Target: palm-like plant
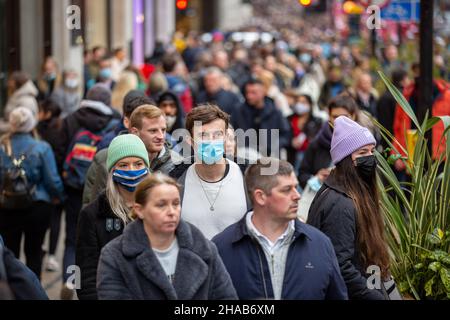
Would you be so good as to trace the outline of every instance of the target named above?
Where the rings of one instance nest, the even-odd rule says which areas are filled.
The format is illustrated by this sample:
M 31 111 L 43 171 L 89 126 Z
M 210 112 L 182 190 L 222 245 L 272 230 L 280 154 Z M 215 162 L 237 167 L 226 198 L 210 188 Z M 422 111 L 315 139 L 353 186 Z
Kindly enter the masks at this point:
M 401 291 L 412 296 L 417 299 L 427 298 L 442 299 L 450 299 L 450 257 L 449 253 L 450 241 L 449 223 L 450 211 L 450 163 L 446 160 L 450 158 L 450 116 L 427 118 L 420 124 L 409 103 L 384 74 L 380 72 L 381 78 L 402 109 L 405 111 L 417 128 L 417 140 L 413 151 L 402 148 L 401 152 L 407 156 L 401 157 L 398 149 L 392 143 L 394 137 L 374 119 L 383 137 L 397 154 L 386 157 L 378 153 L 379 171 L 383 179 L 378 179 L 381 192 L 381 206 L 385 216 L 387 235 L 391 256 L 391 270 Z M 426 133 L 441 121 L 444 123 L 445 130 L 442 139 L 446 139 L 446 149 L 439 159 L 433 159 L 428 148 L 428 141 Z M 411 182 L 405 183 L 399 182 L 391 167 L 392 162 L 400 158 L 405 162 Z

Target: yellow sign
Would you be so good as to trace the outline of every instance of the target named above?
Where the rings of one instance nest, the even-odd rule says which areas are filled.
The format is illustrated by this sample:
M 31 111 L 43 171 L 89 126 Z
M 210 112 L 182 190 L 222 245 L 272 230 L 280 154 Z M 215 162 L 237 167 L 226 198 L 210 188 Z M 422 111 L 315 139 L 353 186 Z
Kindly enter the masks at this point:
M 413 159 L 416 145 L 418 137 L 418 133 L 417 130 L 413 129 L 408 129 L 406 132 L 406 149 L 409 155 L 408 160 L 409 165 L 412 166 L 413 164 Z

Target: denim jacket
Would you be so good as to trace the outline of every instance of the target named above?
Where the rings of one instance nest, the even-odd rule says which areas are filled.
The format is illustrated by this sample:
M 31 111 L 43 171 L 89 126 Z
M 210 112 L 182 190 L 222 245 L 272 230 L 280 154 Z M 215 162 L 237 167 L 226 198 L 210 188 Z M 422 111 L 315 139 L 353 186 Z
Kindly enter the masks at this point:
M 36 185 L 36 191 L 34 194 L 34 200 L 46 202 L 50 203 L 53 198 L 57 198 L 63 202 L 65 195 L 62 181 L 58 173 L 54 154 L 49 144 L 45 142 L 36 140 L 29 134 L 13 134 L 11 138 L 12 153 L 13 157 L 17 158 L 26 153 L 26 158 L 23 164 L 23 167 L 30 185 Z M 4 171 L 12 164 L 6 153 L 5 148 L 0 147 L 0 185 L 3 185 Z

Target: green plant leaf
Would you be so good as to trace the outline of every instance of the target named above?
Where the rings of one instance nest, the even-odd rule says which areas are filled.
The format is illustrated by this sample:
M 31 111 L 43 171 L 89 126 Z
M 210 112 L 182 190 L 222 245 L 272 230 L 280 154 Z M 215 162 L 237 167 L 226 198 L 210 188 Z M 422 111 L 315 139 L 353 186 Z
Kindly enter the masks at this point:
M 440 244 L 444 236 L 444 235 L 443 231 L 439 228 L 436 228 L 433 232 L 433 233 L 428 235 L 427 238 L 427 240 L 432 244 L 436 244 L 434 245 Z
M 440 278 L 447 294 L 447 296 L 450 292 L 450 272 L 449 270 L 445 268 L 441 268 L 440 271 Z
M 441 268 L 441 263 L 436 261 L 434 262 L 433 262 L 428 266 L 428 270 L 429 269 L 435 272 L 439 272 L 439 271 Z
M 410 118 L 415 125 L 418 129 L 420 132 L 421 128 L 421 127 L 417 118 L 413 110 L 408 102 L 402 94 L 392 83 L 385 75 L 383 72 L 379 71 L 379 74 L 386 86 L 400 106 Z
M 415 265 L 414 268 L 417 272 L 418 271 L 422 269 L 423 269 L 424 265 L 423 263 L 419 263 Z
M 427 297 L 432 296 L 433 292 L 433 285 L 436 277 L 434 275 L 431 279 L 426 282 L 424 287 L 426 294 Z
M 433 117 L 429 119 L 428 119 L 425 125 L 425 131 L 427 131 L 431 129 L 433 127 L 440 121 L 442 120 L 438 117 Z

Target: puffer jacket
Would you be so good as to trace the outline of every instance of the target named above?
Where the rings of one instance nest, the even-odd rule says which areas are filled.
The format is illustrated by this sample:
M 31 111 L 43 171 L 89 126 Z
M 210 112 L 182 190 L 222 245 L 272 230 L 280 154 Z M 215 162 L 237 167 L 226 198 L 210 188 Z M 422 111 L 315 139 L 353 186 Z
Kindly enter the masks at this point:
M 39 92 L 34 83 L 30 80 L 12 94 L 12 95 L 8 100 L 5 109 L 5 120 L 8 120 L 11 112 L 15 109 L 19 107 L 25 107 L 31 110 L 37 118 L 38 112 L 38 104 L 36 98 Z
M 368 276 L 362 262 L 361 253 L 357 244 L 358 232 L 356 213 L 356 209 L 352 199 L 347 194 L 342 185 L 337 181 L 332 173 L 317 194 L 310 208 L 307 223 L 317 228 L 330 238 L 335 250 L 341 273 L 347 286 L 349 298 L 352 300 L 384 300 L 384 295 L 378 290 L 368 288 L 367 283 Z

